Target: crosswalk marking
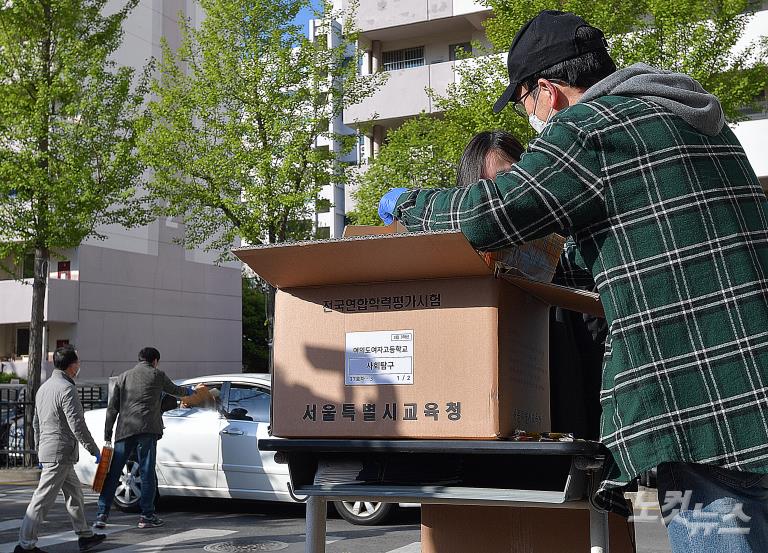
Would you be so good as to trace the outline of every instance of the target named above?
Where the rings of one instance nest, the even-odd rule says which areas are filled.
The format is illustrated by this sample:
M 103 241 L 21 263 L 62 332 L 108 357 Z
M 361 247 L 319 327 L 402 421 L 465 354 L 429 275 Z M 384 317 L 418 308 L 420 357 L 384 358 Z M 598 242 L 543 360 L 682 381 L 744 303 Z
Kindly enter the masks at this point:
M 107 550 L 110 553 L 155 553 L 161 551 L 164 546 L 177 544 L 183 542 L 215 538 L 220 538 L 237 532 L 237 530 L 207 529 L 196 529 L 172 535 L 163 537 L 120 548 Z
M 71 530 L 67 531 L 40 537 L 37 546 L 41 548 L 69 542 L 75 542 L 77 538 L 76 534 Z M 111 523 L 107 529 L 99 530 L 98 533 L 111 534 L 126 530 L 135 526 L 112 524 Z M 13 541 L 0 544 L 0 553 L 12 553 L 19 541 Z
M 19 528 L 21 525 L 22 519 L 17 519 L 15 520 L 8 520 L 0 522 L 0 532 Z
M 408 545 L 392 550 L 386 553 L 421 553 L 421 542 L 415 542 Z

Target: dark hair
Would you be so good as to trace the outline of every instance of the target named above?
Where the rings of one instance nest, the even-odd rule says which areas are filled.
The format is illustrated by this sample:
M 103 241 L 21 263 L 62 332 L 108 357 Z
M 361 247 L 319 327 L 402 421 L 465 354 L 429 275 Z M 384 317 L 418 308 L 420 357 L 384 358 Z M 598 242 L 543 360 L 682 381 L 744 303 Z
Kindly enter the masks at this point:
M 616 65 L 605 48 L 586 53 L 574 58 L 560 62 L 537 73 L 525 78 L 521 84 L 529 91 L 535 87 L 539 78 L 561 81 L 572 87 L 585 89 L 590 87 L 616 71 Z M 588 26 L 582 26 L 576 30 L 576 42 L 581 43 L 596 39 L 602 36 L 602 32 L 598 29 Z
M 457 186 L 467 186 L 480 180 L 485 164 L 485 160 L 488 153 L 494 150 L 513 163 L 519 160 L 523 153 L 524 149 L 521 143 L 511 134 L 505 131 L 494 130 L 496 131 L 484 131 L 475 135 L 466 146 L 459 162 L 457 173 Z
M 152 347 L 145 347 L 139 352 L 138 357 L 138 361 L 143 361 L 151 365 L 156 361 L 159 361 L 160 357 L 160 353 L 156 348 Z
M 79 358 L 73 345 L 68 344 L 60 347 L 55 350 L 53 356 L 53 361 L 55 369 L 66 370 L 71 365 L 77 362 Z

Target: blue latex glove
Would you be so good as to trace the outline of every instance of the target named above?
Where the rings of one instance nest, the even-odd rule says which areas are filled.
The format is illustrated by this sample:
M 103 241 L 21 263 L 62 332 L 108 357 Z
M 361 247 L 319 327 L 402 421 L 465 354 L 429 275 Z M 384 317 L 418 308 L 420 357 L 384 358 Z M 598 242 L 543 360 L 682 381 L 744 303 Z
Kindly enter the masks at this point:
M 38 469 L 42 470 L 43 468 L 43 467 L 42 463 L 38 463 L 37 466 Z
M 96 464 L 99 464 L 101 459 L 101 453 L 99 452 L 98 451 L 95 457 L 96 457 Z
M 387 225 L 391 224 L 394 220 L 393 214 L 398 198 L 404 193 L 409 191 L 405 188 L 393 188 L 381 197 L 378 208 L 378 214 L 382 221 Z

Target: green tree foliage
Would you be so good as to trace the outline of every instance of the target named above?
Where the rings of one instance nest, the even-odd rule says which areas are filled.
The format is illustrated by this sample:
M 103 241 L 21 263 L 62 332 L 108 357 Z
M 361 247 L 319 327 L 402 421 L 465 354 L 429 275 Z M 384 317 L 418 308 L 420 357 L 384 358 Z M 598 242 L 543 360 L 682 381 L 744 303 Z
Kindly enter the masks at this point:
M 755 42 L 738 51 L 734 50 L 758 4 L 750 0 L 641 0 L 629 3 L 612 0 L 597 0 L 592 2 L 537 0 L 516 3 L 512 0 L 486 0 L 487 5 L 493 8 L 496 16 L 487 22 L 487 36 L 499 53 L 507 50 L 515 33 L 526 21 L 544 9 L 561 9 L 579 14 L 592 24 L 603 29 L 609 40 L 611 54 L 621 68 L 641 61 L 660 68 L 685 73 L 697 79 L 706 89 L 719 97 L 727 117 L 732 121 L 739 119 L 739 109 L 751 103 L 768 84 L 768 53 L 764 43 Z
M 267 294 L 258 279 L 242 277 L 242 315 L 243 323 L 242 354 L 243 368 L 244 372 L 267 372 L 269 367 L 268 331 L 266 305 Z
M 430 93 L 437 108 L 442 114 L 438 118 L 425 113 L 407 121 L 388 133 L 386 142 L 379 155 L 359 178 L 359 187 L 355 193 L 357 208 L 350 218 L 357 224 L 381 225 L 377 212 L 378 201 L 383 193 L 395 186 L 427 188 L 455 185 L 456 169 L 465 146 L 474 134 L 483 130 L 498 129 L 508 130 L 524 143 L 534 134 L 528 123 L 509 108 L 496 115 L 491 108 L 505 87 L 506 68 L 495 56 L 485 56 L 466 60 L 456 66 L 456 82 L 449 85 L 445 97 Z
M 122 41 L 122 23 L 139 0 L 121 2 L 122 8 L 108 16 L 101 14 L 109 0 L 9 0 L 0 6 L 0 211 L 0 259 L 11 261 L 4 266 L 10 272 L 29 251 L 35 253 L 30 341 L 30 392 L 33 399 L 40 382 L 43 312 L 50 256 L 61 250 L 79 245 L 87 236 L 99 236 L 99 225 L 115 223 L 130 226 L 146 222 L 146 214 L 135 194 L 135 187 L 144 169 L 135 155 L 135 123 L 144 97 L 140 88 L 132 89 L 133 69 L 116 66 L 111 57 Z
M 585 2 L 574 0 L 533 0 L 525 2 L 514 0 L 484 0 L 494 11 L 494 16 L 486 22 L 487 37 L 497 55 L 483 55 L 456 65 L 456 82 L 449 86 L 445 97 L 433 97 L 441 117 L 421 116 L 390 132 L 379 156 L 361 177 L 356 196 L 359 205 L 353 219 L 360 224 L 380 224 L 376 211 L 378 200 L 385 191 L 396 186 L 426 187 L 451 186 L 455 180 L 455 168 L 465 145 L 477 132 L 498 129 L 510 131 L 525 144 L 533 135 L 527 122 L 508 107 L 499 114 L 493 114 L 492 106 L 508 83 L 505 63 L 507 50 L 514 36 L 524 23 L 543 9 L 555 9 L 575 12 L 605 32 L 609 40 L 610 51 L 620 68 L 641 61 L 661 68 L 684 72 L 692 76 L 720 98 L 727 116 L 731 121 L 739 119 L 739 109 L 750 103 L 768 84 L 768 48 L 765 41 L 752 44 L 738 52 L 731 53 L 751 16 L 749 0 L 642 0 L 635 2 L 600 0 Z
M 174 53 L 166 43 L 150 88 L 157 98 L 149 103 L 140 150 L 155 173 L 150 188 L 154 196 L 167 202 L 167 213 L 186 218 L 185 243 L 225 252 L 238 236 L 252 243 L 283 241 L 290 238 L 307 238 L 312 225 L 301 224 L 310 214 L 321 187 L 332 180 L 343 182 L 346 175 L 335 160 L 353 147 L 355 138 L 330 133 L 329 122 L 348 105 L 356 103 L 371 93 L 384 76 L 357 77 L 356 42 L 351 11 L 335 13 L 326 1 L 324 21 L 343 20 L 344 36 L 335 23 L 325 26 L 325 39 L 309 41 L 299 26 L 291 23 L 300 9 L 310 7 L 310 0 L 198 0 L 207 15 L 198 29 L 182 21 L 182 43 Z M 323 138 L 335 141 L 337 148 L 313 148 Z

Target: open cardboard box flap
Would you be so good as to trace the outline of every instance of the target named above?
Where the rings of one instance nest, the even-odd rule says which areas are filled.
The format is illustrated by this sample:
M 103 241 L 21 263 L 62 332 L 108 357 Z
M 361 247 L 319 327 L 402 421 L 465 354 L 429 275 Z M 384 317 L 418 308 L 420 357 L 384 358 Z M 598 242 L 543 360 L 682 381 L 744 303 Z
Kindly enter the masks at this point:
M 234 249 L 234 253 L 262 278 L 280 289 L 315 286 L 483 276 L 492 275 L 493 271 L 472 247 L 460 231 L 436 231 L 419 233 L 389 234 L 374 236 L 355 236 L 349 238 L 273 244 Z M 520 277 L 504 277 L 510 282 L 547 303 L 598 316 L 605 316 L 597 294 L 530 280 Z

